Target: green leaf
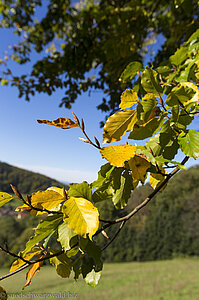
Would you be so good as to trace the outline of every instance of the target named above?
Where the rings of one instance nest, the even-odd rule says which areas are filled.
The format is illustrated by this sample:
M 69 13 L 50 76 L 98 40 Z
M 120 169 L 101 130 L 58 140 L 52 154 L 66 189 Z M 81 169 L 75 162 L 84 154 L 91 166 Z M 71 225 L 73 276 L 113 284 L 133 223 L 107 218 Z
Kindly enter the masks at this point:
M 49 216 L 40 222 L 35 230 L 35 234 L 32 238 L 31 236 L 30 240 L 27 242 L 25 250 L 23 251 L 23 255 L 31 251 L 32 247 L 44 239 L 49 235 L 56 231 L 58 227 L 63 221 L 63 216 L 61 215 L 52 215 L 54 216 Z
M 58 236 L 57 241 L 60 242 L 62 249 L 64 249 L 64 251 L 66 251 L 70 249 L 71 247 L 70 242 L 71 238 L 77 235 L 71 228 L 70 229 L 64 221 L 63 223 L 58 226 Z
M 94 267 L 94 260 L 86 255 L 84 255 L 82 259 L 82 264 L 81 269 L 83 278 L 85 278 L 89 272 L 90 273 L 93 269 Z
M 132 182 L 132 178 L 130 174 L 125 170 L 121 177 L 121 181 L 120 188 L 116 190 L 116 191 L 112 199 L 112 200 L 114 204 L 117 209 L 123 209 L 127 204 L 129 197 L 130 199 L 131 193 L 132 188 L 133 190 Z
M 139 102 L 138 96 L 136 92 L 132 89 L 127 89 L 122 93 L 121 98 L 121 102 L 119 106 L 120 110 L 121 110 L 132 107 L 134 105 Z
M 142 68 L 142 63 L 135 61 L 130 63 L 129 63 L 127 67 L 125 69 L 121 75 L 119 80 L 123 82 L 128 82 L 132 80 L 135 75 L 137 75 L 137 72 L 141 71 L 143 67 Z
M 158 95 L 162 93 L 162 88 L 159 82 L 158 75 L 158 73 L 150 68 L 148 67 L 147 66 L 143 73 L 141 79 L 141 83 L 144 89 L 147 93 L 152 93 L 156 96 L 160 96 Z
M 105 163 L 107 164 L 102 165 L 99 172 L 98 173 L 98 179 L 91 184 L 92 188 L 97 187 L 99 187 L 103 185 L 107 179 L 109 179 L 110 174 L 114 168 L 110 163 Z
M 161 120 L 162 122 L 164 121 L 159 118 L 155 118 L 151 120 L 145 125 L 138 125 L 136 124 L 131 132 L 128 137 L 130 139 L 138 140 L 142 140 L 146 138 L 150 137 L 156 133 L 159 129 L 161 125 Z
M 94 268 L 91 272 L 86 275 L 85 280 L 86 283 L 91 286 L 94 287 L 98 284 L 101 276 L 101 271 L 97 272 L 95 272 Z
M 92 258 L 94 261 L 95 265 L 99 265 L 101 262 L 101 254 L 102 252 L 100 247 L 96 245 L 97 244 L 93 241 L 90 241 L 87 237 L 87 239 L 80 237 L 79 241 L 79 245 L 82 250 L 86 253 L 87 253 L 88 257 Z
M 103 143 L 110 143 L 112 142 L 121 140 L 122 136 L 128 131 L 130 131 L 133 127 L 137 120 L 137 113 L 136 109 L 132 109 L 134 110 L 127 110 L 118 112 L 109 117 L 105 124 L 103 134 Z
M 94 234 L 97 230 L 99 226 L 99 214 L 97 208 L 93 206 L 93 204 L 89 201 L 83 198 L 78 198 L 70 197 L 64 204 L 62 210 L 64 214 L 64 218 L 63 218 L 66 223 L 75 233 L 80 235 L 84 237 L 88 234 L 89 238 L 91 239 Z
M 178 86 L 173 88 L 171 92 L 169 94 L 166 100 L 167 105 L 168 105 L 171 107 L 175 105 L 180 105 L 182 106 L 187 104 L 185 103 L 189 103 L 190 99 L 192 99 L 194 96 L 196 92 L 195 90 L 188 85 L 182 83 Z
M 177 153 L 177 152 L 179 148 L 179 143 L 178 145 L 176 134 L 172 129 L 169 121 L 166 121 L 163 125 L 161 129 L 160 133 L 151 138 L 145 145 L 152 153 L 154 157 L 159 156 L 161 156 L 166 159 L 171 160 L 172 160 Z
M 84 198 L 90 201 L 92 200 L 92 192 L 89 184 L 85 181 L 83 181 L 83 182 L 79 184 L 77 183 L 73 183 L 69 184 L 70 187 L 68 191 L 68 195 L 69 197 Z
M 0 207 L 1 207 L 5 204 L 12 200 L 12 199 L 15 197 L 9 194 L 4 192 L 0 192 Z
M 182 46 L 178 49 L 177 50 L 174 55 L 170 56 L 170 58 L 169 59 L 171 64 L 177 66 L 179 66 L 187 57 L 187 48 L 184 46 Z
M 140 120 L 143 121 L 145 123 L 147 122 L 152 111 L 156 106 L 157 105 L 157 101 L 154 95 L 150 93 L 148 94 L 146 94 L 142 101 L 138 103 L 137 110 L 137 117 L 140 122 Z
M 77 255 L 77 257 L 73 263 L 72 265 L 74 273 L 75 274 L 74 278 L 76 281 L 79 277 L 81 273 L 82 258 L 82 254 L 81 256 L 80 251 Z
M 72 270 L 72 266 L 70 260 L 65 253 L 60 255 L 52 258 L 50 258 L 50 263 L 56 267 L 57 274 L 59 275 L 63 278 L 69 278 L 70 275 Z
M 107 183 L 98 188 L 93 194 L 92 197 L 93 202 L 97 203 L 98 202 L 110 199 L 111 197 L 112 199 L 113 193 L 113 189 L 110 185 L 110 182 L 107 182 Z
M 182 133 L 178 138 L 179 143 L 182 151 L 185 155 L 195 158 L 199 157 L 199 132 L 198 132 L 194 130 L 190 129 L 186 134 Z

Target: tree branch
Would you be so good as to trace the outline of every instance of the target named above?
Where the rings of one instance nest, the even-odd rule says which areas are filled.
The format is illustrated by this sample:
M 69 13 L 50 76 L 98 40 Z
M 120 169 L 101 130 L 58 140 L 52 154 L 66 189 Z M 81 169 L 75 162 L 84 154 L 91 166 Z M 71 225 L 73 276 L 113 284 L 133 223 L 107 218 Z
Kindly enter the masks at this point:
M 100 232 L 113 225 L 121 222 L 129 220 L 133 215 L 134 215 L 141 209 L 148 204 L 155 195 L 168 183 L 168 181 L 180 170 L 177 166 L 171 173 L 167 174 L 167 176 L 163 182 L 147 197 L 144 201 L 133 209 L 130 213 L 125 216 L 121 218 L 116 219 L 112 221 L 105 221 L 108 223 L 104 225 L 93 235 L 95 236 L 99 234 Z M 190 159 L 188 158 L 190 157 L 186 156 L 181 163 L 181 165 L 183 165 Z
M 4 275 L 0 277 L 0 281 L 5 279 L 16 274 L 17 273 L 23 270 L 29 266 L 38 262 L 44 261 L 53 257 L 58 256 L 64 253 L 64 250 L 60 250 L 59 252 L 55 253 L 50 255 L 50 254 L 43 257 L 37 260 L 31 261 L 27 261 L 27 263 L 21 267 L 14 271 Z M 24 260 L 22 261 L 26 261 L 19 256 L 15 255 L 15 257 L 19 257 L 17 258 Z M 6 253 L 10 254 L 9 252 Z

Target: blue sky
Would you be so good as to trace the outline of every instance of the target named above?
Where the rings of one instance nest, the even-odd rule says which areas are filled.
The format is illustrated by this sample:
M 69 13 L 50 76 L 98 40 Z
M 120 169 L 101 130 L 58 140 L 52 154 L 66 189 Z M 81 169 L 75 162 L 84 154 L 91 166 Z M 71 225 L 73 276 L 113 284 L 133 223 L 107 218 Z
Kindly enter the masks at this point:
M 36 119 L 45 119 L 52 120 L 61 117 L 72 118 L 72 110 L 79 118 L 83 117 L 89 137 L 93 138 L 94 134 L 102 143 L 102 129 L 99 128 L 99 123 L 106 115 L 95 108 L 101 101 L 103 94 L 98 92 L 92 92 L 90 98 L 87 93 L 79 97 L 71 110 L 57 107 L 64 93 L 63 91 L 58 91 L 51 96 L 43 94 L 36 94 L 29 103 L 22 98 L 18 98 L 18 92 L 16 88 L 7 86 L 0 86 L 0 138 L 1 142 L 0 153 L 0 161 L 5 162 L 23 168 L 41 173 L 64 182 L 81 182 L 84 180 L 91 182 L 97 178 L 97 173 L 101 165 L 107 162 L 100 156 L 99 151 L 93 147 L 80 141 L 78 137 L 83 137 L 81 131 L 77 128 L 65 130 L 51 126 L 38 124 Z M 0 59 L 6 55 L 4 51 L 10 44 L 14 44 L 17 41 L 9 31 L 1 30 L 0 34 L 1 40 Z M 11 63 L 11 66 L 20 72 L 20 68 L 17 64 Z M 195 161 L 191 160 L 187 166 L 193 165 Z M 198 130 L 197 120 L 193 127 Z M 29 70 L 27 65 L 24 70 Z M 135 141 L 128 141 L 133 144 Z M 180 154 L 179 159 L 182 159 Z

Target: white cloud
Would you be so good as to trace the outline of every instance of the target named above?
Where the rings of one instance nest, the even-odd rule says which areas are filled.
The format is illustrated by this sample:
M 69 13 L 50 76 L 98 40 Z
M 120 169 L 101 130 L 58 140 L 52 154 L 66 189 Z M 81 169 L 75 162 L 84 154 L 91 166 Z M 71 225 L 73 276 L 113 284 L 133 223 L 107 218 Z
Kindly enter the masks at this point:
M 55 179 L 59 181 L 65 182 L 69 182 L 69 183 L 73 182 L 75 183 L 79 183 L 85 180 L 86 181 L 90 183 L 91 182 L 97 179 L 97 172 L 86 171 L 72 170 L 67 170 L 59 168 L 50 167 L 44 166 L 26 165 L 22 164 L 17 164 L 18 167 L 35 172 L 42 174 Z

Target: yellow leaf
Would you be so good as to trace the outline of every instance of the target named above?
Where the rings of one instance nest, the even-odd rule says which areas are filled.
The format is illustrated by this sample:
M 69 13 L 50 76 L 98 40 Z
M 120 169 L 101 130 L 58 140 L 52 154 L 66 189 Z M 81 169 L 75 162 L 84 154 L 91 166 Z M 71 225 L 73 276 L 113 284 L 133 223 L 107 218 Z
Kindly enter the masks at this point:
M 9 194 L 4 192 L 0 192 L 0 207 L 7 203 L 15 197 Z
M 10 273 L 18 269 L 25 264 L 27 263 L 23 261 L 24 260 L 18 259 L 17 260 L 13 262 L 9 271 Z M 34 251 L 30 253 L 27 253 L 23 258 L 29 261 L 30 260 L 35 256 L 40 254 L 41 253 L 41 249 L 38 247 L 34 247 L 33 249 Z
M 163 174 L 167 174 L 166 170 L 164 168 L 160 167 L 159 168 L 162 174 L 153 173 L 150 174 L 149 181 L 153 189 L 155 189 L 164 181 L 166 177 Z M 160 191 L 164 190 L 165 186 L 166 188 L 166 183 L 161 189 Z
M 46 120 L 38 120 L 37 119 L 38 123 L 43 124 L 51 125 L 62 128 L 63 129 L 67 129 L 75 127 L 78 127 L 78 125 L 70 119 L 66 118 L 59 118 L 57 119 L 52 121 Z
M 130 158 L 134 157 L 136 149 L 136 146 L 128 145 L 118 145 L 114 146 L 104 147 L 100 149 L 100 152 L 103 158 L 104 158 L 108 161 L 113 165 L 118 167 L 122 167 L 124 164 L 124 162 L 129 160 Z
M 199 100 L 199 91 L 196 85 L 190 82 L 185 82 L 181 83 L 182 86 L 186 86 L 192 89 L 196 92 L 192 98 L 188 101 L 184 104 L 187 105 L 194 102 L 197 104 L 198 104 Z
M 61 194 L 63 198 L 64 197 L 63 192 L 63 188 L 54 187 L 50 187 L 46 190 L 51 190 L 56 192 L 60 194 L 60 196 Z M 66 193 L 68 192 L 66 191 L 65 191 Z
M 45 191 L 39 191 L 31 195 L 31 205 L 36 208 L 43 209 L 51 210 L 64 201 L 64 197 L 62 195 L 60 191 L 55 191 L 54 189 L 56 188 L 52 187 L 52 191 L 51 188 L 50 188 Z M 16 210 L 18 211 L 29 210 L 32 215 L 36 215 L 45 213 L 45 210 L 44 212 L 40 212 L 33 209 L 32 210 L 28 207 L 29 206 L 24 204 L 24 205 L 17 208 Z
M 90 240 L 97 230 L 99 226 L 99 214 L 97 208 L 93 206 L 93 204 L 89 201 L 83 198 L 79 198 L 71 197 L 64 203 L 63 208 L 64 218 L 63 218 L 67 225 L 76 233 L 84 237 L 85 237 L 88 233 Z
M 139 102 L 138 96 L 136 92 L 132 89 L 127 89 L 122 93 L 121 98 L 121 102 L 119 106 L 120 110 L 121 110 L 132 107 L 135 104 Z
M 151 165 L 149 161 L 143 157 L 138 155 L 136 155 L 128 161 L 129 165 L 132 175 L 133 179 L 135 179 L 141 181 L 143 183 L 145 182 L 147 171 L 150 166 Z
M 105 124 L 103 134 L 103 143 L 108 143 L 121 140 L 122 136 L 128 131 L 130 131 L 133 127 L 137 120 L 137 113 L 136 109 L 132 109 L 134 110 L 130 110 L 122 111 L 118 112 L 109 117 Z
M 26 279 L 27 281 L 25 285 L 22 289 L 23 289 L 27 286 L 31 284 L 32 279 L 35 274 L 38 273 L 43 264 L 43 260 L 42 262 L 38 262 L 32 265 L 27 274 L 26 275 Z

